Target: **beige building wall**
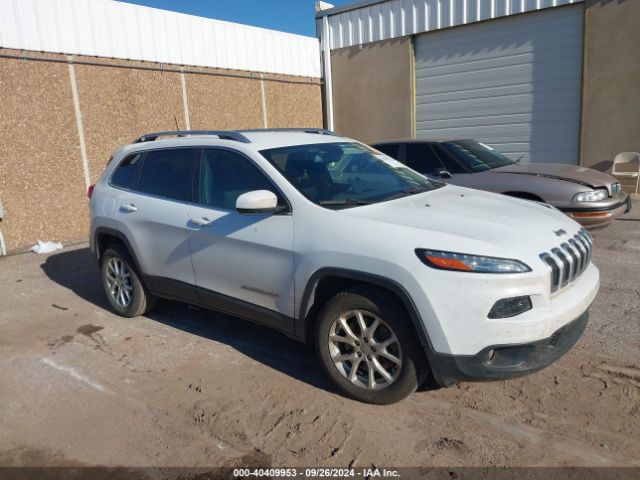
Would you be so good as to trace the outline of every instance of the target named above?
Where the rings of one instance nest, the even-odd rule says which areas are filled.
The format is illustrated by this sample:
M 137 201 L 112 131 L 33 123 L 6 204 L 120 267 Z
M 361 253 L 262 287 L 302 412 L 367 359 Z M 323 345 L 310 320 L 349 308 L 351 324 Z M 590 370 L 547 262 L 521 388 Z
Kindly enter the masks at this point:
M 312 84 L 264 81 L 265 102 L 267 117 L 267 122 L 270 128 L 312 127 L 323 128 L 323 116 L 321 92 L 321 86 Z
M 582 131 L 581 138 L 581 165 L 594 166 L 603 170 L 610 170 L 612 160 L 617 153 L 624 151 L 640 151 L 640 0 L 586 0 L 585 21 Z M 623 183 L 628 191 L 635 182 L 628 181 Z
M 146 132 L 175 129 L 175 119 L 184 128 L 183 104 L 180 74 L 176 73 L 114 67 L 110 66 L 76 65 L 75 69 L 79 100 L 85 137 L 91 183 L 97 181 L 113 150 L 118 146 L 129 143 L 141 133 Z
M 183 74 L 179 66 L 90 57 L 68 57 L 61 55 L 0 49 L 0 130 L 4 134 L 0 146 L 0 199 L 4 205 L 5 217 L 0 226 L 9 253 L 25 251 L 39 239 L 66 242 L 87 240 L 89 225 L 88 205 L 86 194 L 85 169 L 92 184 L 99 177 L 113 150 L 146 132 L 175 129 L 175 122 L 184 130 L 188 119 L 192 129 L 233 129 L 274 127 L 322 127 L 321 87 L 319 79 L 200 68 L 186 68 Z M 87 161 L 84 165 L 77 123 L 80 119 Z M 74 106 L 72 76 L 77 88 L 78 117 Z
M 413 135 L 413 56 L 410 37 L 401 38 L 331 51 L 331 62 L 333 82 L 334 128 L 339 134 L 366 142 L 394 139 L 409 138 Z
M 262 110 L 260 81 L 253 79 L 191 74 L 186 74 L 186 87 L 189 100 L 189 110 L 192 129 L 238 129 L 259 128 L 263 126 L 263 115 Z
M 0 223 L 8 251 L 21 250 L 35 244 L 37 240 L 76 239 L 86 237 L 88 229 L 86 206 L 86 190 L 75 120 L 68 70 L 67 64 L 38 62 L 2 58 L 0 62 L 0 130 L 2 137 L 0 144 L 0 198 L 4 207 L 4 221 Z

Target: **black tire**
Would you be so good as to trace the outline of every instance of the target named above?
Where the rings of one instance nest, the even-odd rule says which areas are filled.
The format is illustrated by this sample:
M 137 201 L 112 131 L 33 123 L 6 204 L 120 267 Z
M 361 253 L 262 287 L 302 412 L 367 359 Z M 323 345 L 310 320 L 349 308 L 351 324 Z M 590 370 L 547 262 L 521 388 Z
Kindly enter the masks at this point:
M 382 292 L 364 287 L 354 287 L 331 298 L 321 309 L 315 323 L 314 340 L 317 355 L 326 373 L 343 394 L 358 401 L 375 404 L 390 404 L 401 400 L 412 394 L 424 380 L 429 373 L 428 362 L 415 334 L 411 321 L 404 309 Z M 352 383 L 334 363 L 330 349 L 330 335 L 334 323 L 341 315 L 351 311 L 363 311 L 375 315 L 384 322 L 391 332 L 397 337 L 401 354 L 401 367 L 397 368 L 394 380 L 382 389 L 376 390 Z M 370 361 L 366 359 L 366 365 L 358 368 L 369 368 Z M 346 346 L 346 348 L 362 348 Z
M 143 284 L 139 273 L 131 256 L 123 244 L 113 244 L 103 254 L 101 260 L 101 277 L 105 295 L 113 311 L 121 316 L 131 318 L 143 315 L 153 309 L 157 302 L 157 298 L 150 293 Z M 124 263 L 129 274 L 131 290 L 131 295 L 130 302 L 126 305 L 119 304 L 110 292 L 107 281 L 109 263 L 112 259 L 116 259 Z

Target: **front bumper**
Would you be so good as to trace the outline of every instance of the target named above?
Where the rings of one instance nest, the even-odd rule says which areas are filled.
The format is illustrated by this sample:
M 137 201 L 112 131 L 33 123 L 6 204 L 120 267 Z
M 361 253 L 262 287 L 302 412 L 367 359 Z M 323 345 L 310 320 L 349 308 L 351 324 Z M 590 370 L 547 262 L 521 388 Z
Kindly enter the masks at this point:
M 599 288 L 599 271 L 591 262 L 584 271 L 567 286 L 554 293 L 550 294 L 551 272 L 547 267 L 537 267 L 530 273 L 497 275 L 442 271 L 428 268 L 422 264 L 411 275 L 404 279 L 403 284 L 419 315 L 418 327 L 425 333 L 421 335 L 422 346 L 439 354 L 462 356 L 473 356 L 493 345 L 517 345 L 539 341 L 549 337 L 556 331 L 582 315 L 595 298 Z M 494 319 L 488 317 L 492 306 L 501 299 L 529 295 L 533 308 L 514 317 Z M 524 258 L 529 265 L 535 265 L 534 261 Z
M 513 378 L 533 373 L 553 363 L 568 351 L 580 338 L 588 321 L 588 311 L 585 311 L 581 316 L 557 330 L 549 337 L 545 339 L 527 343 L 512 345 L 499 345 L 487 347 L 475 355 L 451 355 L 429 352 L 429 358 L 434 379 L 440 386 L 449 386 L 460 381 L 487 381 Z
M 615 219 L 631 210 L 631 198 L 627 193 L 622 200 L 611 205 L 594 207 L 558 207 L 558 209 L 586 228 L 595 228 L 607 226 Z

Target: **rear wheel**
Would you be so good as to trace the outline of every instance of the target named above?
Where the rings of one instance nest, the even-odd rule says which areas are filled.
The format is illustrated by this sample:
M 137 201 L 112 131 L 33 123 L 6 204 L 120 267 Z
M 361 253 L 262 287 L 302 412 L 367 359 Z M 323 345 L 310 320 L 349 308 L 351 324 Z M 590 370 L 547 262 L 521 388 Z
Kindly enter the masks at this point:
M 315 340 L 317 353 L 326 372 L 340 390 L 350 397 L 367 403 L 388 404 L 401 400 L 415 391 L 428 372 L 426 360 L 414 335 L 405 312 L 396 303 L 391 301 L 383 294 L 365 289 L 353 289 L 339 294 L 328 301 L 319 314 L 316 324 Z
M 147 291 L 143 284 L 130 255 L 123 245 L 117 244 L 111 246 L 104 252 L 101 262 L 101 272 L 104 291 L 112 309 L 118 314 L 125 317 L 134 317 L 142 315 L 151 310 L 156 304 L 156 298 Z

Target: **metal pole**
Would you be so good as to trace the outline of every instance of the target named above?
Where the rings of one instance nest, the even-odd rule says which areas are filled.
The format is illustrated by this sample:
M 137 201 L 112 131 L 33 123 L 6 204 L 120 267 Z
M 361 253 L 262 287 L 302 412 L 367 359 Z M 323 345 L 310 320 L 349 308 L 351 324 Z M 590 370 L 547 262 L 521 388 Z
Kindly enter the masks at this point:
M 0 256 L 2 256 L 6 255 L 6 248 L 2 232 L 0 229 Z M 3 206 L 1 200 L 0 201 L 0 222 L 2 222 L 4 215 L 4 211 Z
M 332 89 L 331 49 L 330 48 L 331 41 L 330 36 L 330 29 L 328 15 L 322 16 L 322 26 L 321 43 L 323 58 L 324 79 L 326 102 L 326 108 L 327 128 L 332 131 L 334 130 L 334 115 Z

